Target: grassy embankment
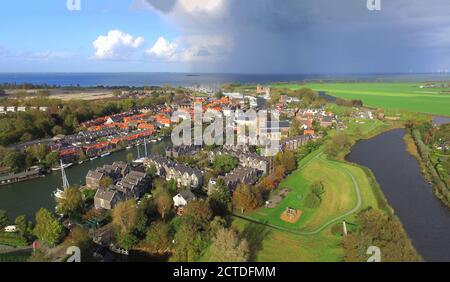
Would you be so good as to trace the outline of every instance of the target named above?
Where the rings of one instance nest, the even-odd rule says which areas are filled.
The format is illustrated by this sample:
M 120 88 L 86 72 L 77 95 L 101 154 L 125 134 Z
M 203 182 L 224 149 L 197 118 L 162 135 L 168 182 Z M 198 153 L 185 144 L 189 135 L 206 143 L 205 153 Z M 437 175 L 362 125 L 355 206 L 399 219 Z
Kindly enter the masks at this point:
M 341 161 L 334 161 L 327 159 L 321 148 L 300 161 L 299 168 L 280 183 L 279 189 L 287 187 L 292 190 L 275 209 L 261 208 L 245 215 L 261 223 L 270 224 L 266 226 L 238 218 L 234 220 L 233 226 L 242 231 L 250 244 L 253 256 L 251 260 L 260 261 L 342 261 L 344 253 L 341 244 L 341 236 L 331 234 L 331 226 L 344 220 L 350 223 L 355 221 L 356 212 L 368 207 L 384 210 L 390 212 L 383 195 L 370 170 Z M 319 207 L 314 209 L 305 208 L 304 198 L 310 191 L 310 184 L 316 181 L 322 181 L 326 191 Z M 368 138 L 385 130 L 390 127 L 381 121 L 373 120 L 359 126 L 358 133 L 360 137 Z M 292 224 L 282 221 L 279 217 L 286 207 L 296 208 L 303 211 L 301 218 L 296 223 Z M 350 134 L 354 133 L 355 127 L 350 124 L 346 131 Z M 358 197 L 356 188 L 360 193 L 360 202 L 358 206 Z
M 414 112 L 448 116 L 450 116 L 450 89 L 419 88 L 420 83 L 324 83 L 288 84 L 275 84 L 274 88 L 284 88 L 294 90 L 304 87 L 310 88 L 316 91 L 325 91 L 327 94 L 349 100 L 356 99 L 362 100 L 365 106 L 377 108 L 381 108 L 388 110 L 387 114 L 392 114 L 400 110 L 405 110 L 410 112 Z

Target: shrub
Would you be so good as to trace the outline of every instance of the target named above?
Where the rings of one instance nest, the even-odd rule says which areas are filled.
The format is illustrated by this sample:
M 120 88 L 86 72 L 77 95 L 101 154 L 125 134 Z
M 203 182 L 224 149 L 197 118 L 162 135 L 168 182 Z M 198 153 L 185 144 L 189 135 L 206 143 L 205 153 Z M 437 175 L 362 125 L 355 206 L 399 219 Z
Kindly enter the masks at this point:
M 313 193 L 309 193 L 305 198 L 305 206 L 308 208 L 315 208 L 319 207 L 321 203 L 321 199 L 315 194 Z

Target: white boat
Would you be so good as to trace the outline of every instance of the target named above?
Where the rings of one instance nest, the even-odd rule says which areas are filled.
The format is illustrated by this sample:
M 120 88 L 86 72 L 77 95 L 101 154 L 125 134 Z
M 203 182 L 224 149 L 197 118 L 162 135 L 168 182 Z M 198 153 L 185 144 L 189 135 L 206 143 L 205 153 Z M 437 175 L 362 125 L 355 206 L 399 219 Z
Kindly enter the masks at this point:
M 153 139 L 149 142 L 156 143 L 157 141 L 157 139 Z
M 112 153 L 108 152 L 107 153 L 101 154 L 100 158 L 101 157 L 105 157 L 110 155 Z
M 127 146 L 126 149 L 128 150 L 132 149 L 132 146 Z
M 58 199 L 63 199 L 64 197 L 64 191 L 60 189 L 58 189 L 52 193 L 53 196 Z
M 67 168 L 72 166 L 73 164 L 74 163 L 70 163 L 68 164 L 62 164 L 62 166 L 56 167 L 51 168 L 52 171 L 60 171 L 62 167 L 63 168 Z
M 80 165 L 84 163 L 84 161 L 79 161 L 78 164 L 80 164 Z
M 98 158 L 98 156 L 94 157 L 89 159 L 91 160 L 92 161 Z
M 138 164 L 144 163 L 144 162 L 146 158 L 139 158 L 135 160 L 132 162 Z

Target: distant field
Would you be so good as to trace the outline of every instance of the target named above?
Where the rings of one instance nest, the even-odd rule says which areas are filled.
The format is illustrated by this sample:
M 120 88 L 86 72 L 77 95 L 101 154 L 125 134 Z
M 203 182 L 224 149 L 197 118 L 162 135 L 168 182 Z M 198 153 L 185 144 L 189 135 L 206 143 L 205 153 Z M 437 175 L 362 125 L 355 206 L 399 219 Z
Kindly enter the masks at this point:
M 304 85 L 294 84 L 278 84 L 273 86 L 277 88 L 287 88 L 293 90 L 299 89 L 303 87 L 307 87 L 317 91 L 325 91 L 334 96 L 346 99 L 361 99 L 366 106 L 388 109 L 396 109 L 417 112 L 441 115 L 450 116 L 450 88 L 443 89 L 419 88 L 420 83 L 326 83 L 322 84 L 318 83 L 309 83 Z

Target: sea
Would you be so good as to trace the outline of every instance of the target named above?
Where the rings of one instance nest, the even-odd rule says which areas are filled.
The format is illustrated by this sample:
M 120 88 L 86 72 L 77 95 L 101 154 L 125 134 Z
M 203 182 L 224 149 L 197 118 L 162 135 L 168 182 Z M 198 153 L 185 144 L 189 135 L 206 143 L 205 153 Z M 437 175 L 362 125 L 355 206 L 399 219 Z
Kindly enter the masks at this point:
M 187 87 L 194 86 L 219 86 L 227 83 L 246 84 L 268 84 L 280 82 L 335 81 L 365 81 L 369 82 L 376 81 L 384 82 L 395 81 L 415 82 L 418 81 L 446 81 L 450 80 L 450 74 L 446 73 L 438 74 L 434 73 L 426 74 L 319 74 L 250 74 L 190 73 L 147 73 L 143 72 L 137 73 L 125 72 L 127 73 L 0 73 L 0 84 L 5 83 L 18 83 L 47 84 L 53 86 L 78 86 L 85 87 L 108 86 L 128 86 L 132 87 L 155 86 L 162 86 L 168 84 L 175 86 Z

